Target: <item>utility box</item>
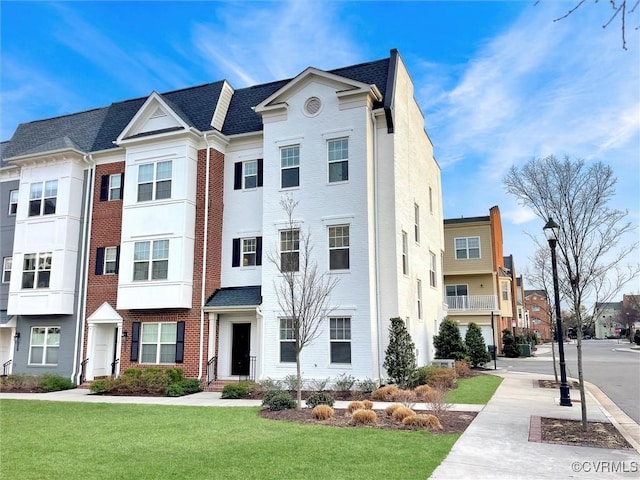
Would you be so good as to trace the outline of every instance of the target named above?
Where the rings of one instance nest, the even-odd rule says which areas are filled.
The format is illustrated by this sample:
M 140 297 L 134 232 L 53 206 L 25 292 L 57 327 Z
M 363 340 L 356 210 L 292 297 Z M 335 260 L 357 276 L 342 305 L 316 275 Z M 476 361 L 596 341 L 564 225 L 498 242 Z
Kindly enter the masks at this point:
M 445 368 L 455 368 L 455 360 L 451 359 L 435 359 L 430 362 L 431 366 L 432 365 Z
M 487 347 L 491 358 L 491 360 L 496 360 L 496 356 L 497 350 L 495 345 L 488 345 Z
M 531 355 L 531 345 L 529 344 L 518 344 L 518 346 L 520 357 L 530 357 Z

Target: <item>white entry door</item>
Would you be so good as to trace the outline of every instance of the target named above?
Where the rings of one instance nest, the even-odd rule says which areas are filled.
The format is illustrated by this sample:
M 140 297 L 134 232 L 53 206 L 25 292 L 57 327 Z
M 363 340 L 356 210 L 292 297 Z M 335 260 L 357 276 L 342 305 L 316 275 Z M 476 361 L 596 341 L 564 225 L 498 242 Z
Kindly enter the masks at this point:
M 95 329 L 95 339 L 93 355 L 93 377 L 110 376 L 112 372 L 111 368 L 113 353 L 114 331 L 114 326 L 110 325 L 101 325 Z

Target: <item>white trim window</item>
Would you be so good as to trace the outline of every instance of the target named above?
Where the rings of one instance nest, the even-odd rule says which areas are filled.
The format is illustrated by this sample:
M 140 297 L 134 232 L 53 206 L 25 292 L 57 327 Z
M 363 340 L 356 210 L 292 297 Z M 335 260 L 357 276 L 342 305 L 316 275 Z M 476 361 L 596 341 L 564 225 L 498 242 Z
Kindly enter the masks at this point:
M 350 268 L 350 244 L 349 235 L 350 237 L 349 225 L 341 225 L 328 227 L 329 243 L 329 270 L 346 270 Z
M 300 247 L 299 242 L 299 231 L 297 228 L 292 230 L 285 230 L 280 232 L 280 270 L 283 272 L 299 271 L 299 251 Z
M 408 275 L 409 270 L 408 255 L 408 237 L 406 232 L 402 231 L 402 271 L 404 275 Z
M 150 323 L 146 322 L 141 324 L 141 346 L 140 363 L 153 364 L 171 364 L 175 363 L 176 355 L 177 333 L 177 323 L 173 322 L 167 323 Z
M 280 363 L 290 363 L 296 361 L 295 340 L 295 335 L 293 323 L 293 318 L 280 318 L 280 333 L 279 337 L 280 347 Z
M 257 254 L 257 240 L 256 236 L 251 238 L 246 238 L 242 239 L 242 266 L 256 266 Z
M 150 241 L 136 242 L 134 246 L 134 257 L 133 280 L 136 281 L 159 280 L 166 280 L 168 276 L 169 248 L 169 240 L 156 240 Z
M 54 214 L 56 213 L 57 194 L 58 184 L 58 180 L 48 180 L 50 181 L 33 183 L 30 185 L 29 208 L 29 216 L 36 216 Z
M 8 283 L 10 282 L 12 266 L 12 257 L 5 257 L 3 260 L 2 282 L 3 283 Z
M 16 215 L 17 211 L 18 202 L 19 196 L 19 190 L 15 189 L 17 190 L 11 190 L 9 193 L 9 205 L 8 216 L 12 216 Z
M 420 279 L 417 279 L 417 318 L 422 321 L 422 301 L 423 303 L 422 294 L 422 283 Z
M 138 187 L 137 202 L 166 199 L 171 198 L 172 180 L 172 160 L 139 165 L 138 170 Z
M 253 189 L 257 187 L 258 181 L 258 164 L 257 160 L 252 160 L 250 161 L 246 161 L 242 163 L 243 173 L 243 189 Z
M 430 286 L 432 287 L 436 287 L 437 285 L 437 265 L 436 254 L 432 252 L 429 252 L 430 256 L 430 269 L 429 273 L 430 277 Z
M 349 169 L 349 142 L 348 138 L 340 138 L 342 139 L 329 140 L 327 144 L 328 162 L 328 177 L 329 183 L 343 182 L 348 181 L 349 177 L 348 171 Z
M 337 363 L 342 364 L 351 364 L 351 332 L 350 317 L 330 317 L 330 362 L 333 364 Z
M 25 254 L 23 258 L 22 287 L 24 289 L 32 289 L 49 288 L 52 262 L 52 255 L 51 251 L 46 253 L 35 253 Z
M 117 271 L 117 267 L 118 247 L 105 247 L 104 252 L 104 259 L 103 274 L 108 275 L 119 273 Z
M 122 173 L 115 174 L 111 174 L 109 177 L 109 201 L 118 200 L 122 199 L 122 193 L 121 195 L 122 187 Z
M 414 229 L 415 241 L 416 243 L 420 243 L 420 209 L 418 204 L 414 204 Z
M 280 148 L 281 168 L 281 188 L 290 188 L 299 186 L 300 145 L 291 145 L 293 146 L 282 147 Z
M 29 356 L 28 365 L 58 365 L 58 358 L 60 342 L 60 327 L 31 327 Z
M 510 297 L 509 292 L 509 282 L 501 282 L 501 286 L 502 298 L 503 301 L 508 301 Z
M 476 237 L 462 237 L 454 239 L 455 247 L 455 260 L 472 259 L 477 259 L 481 258 L 480 237 L 474 236 Z

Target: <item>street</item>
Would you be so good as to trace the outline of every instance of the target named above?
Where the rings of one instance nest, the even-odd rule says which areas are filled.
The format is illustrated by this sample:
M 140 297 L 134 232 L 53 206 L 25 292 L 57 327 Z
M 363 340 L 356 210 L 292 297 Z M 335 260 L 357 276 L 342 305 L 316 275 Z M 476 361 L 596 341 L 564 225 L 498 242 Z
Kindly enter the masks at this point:
M 640 351 L 627 351 L 633 345 L 623 340 L 583 340 L 582 345 L 583 367 L 584 379 L 596 385 L 630 417 L 637 423 L 640 423 Z M 552 355 L 548 344 L 539 347 L 535 357 L 523 358 L 513 358 L 498 357 L 497 367 L 515 371 L 538 373 L 553 374 Z M 578 379 L 577 354 L 577 345 L 574 341 L 564 344 L 567 374 L 571 378 Z M 559 361 L 558 356 L 557 345 L 555 345 L 556 355 L 556 361 Z M 571 398 L 577 398 L 577 394 L 572 393 Z M 560 373 L 558 366 L 558 378 Z

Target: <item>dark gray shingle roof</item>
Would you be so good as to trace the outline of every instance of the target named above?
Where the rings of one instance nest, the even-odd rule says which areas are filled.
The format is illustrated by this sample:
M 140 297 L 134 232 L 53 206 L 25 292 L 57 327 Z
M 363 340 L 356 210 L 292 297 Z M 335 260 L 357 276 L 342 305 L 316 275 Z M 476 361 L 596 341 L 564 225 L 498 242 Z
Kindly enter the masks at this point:
M 245 287 L 233 287 L 221 288 L 215 291 L 211 297 L 206 302 L 205 307 L 256 307 L 262 303 L 261 290 L 261 286 L 247 286 Z

